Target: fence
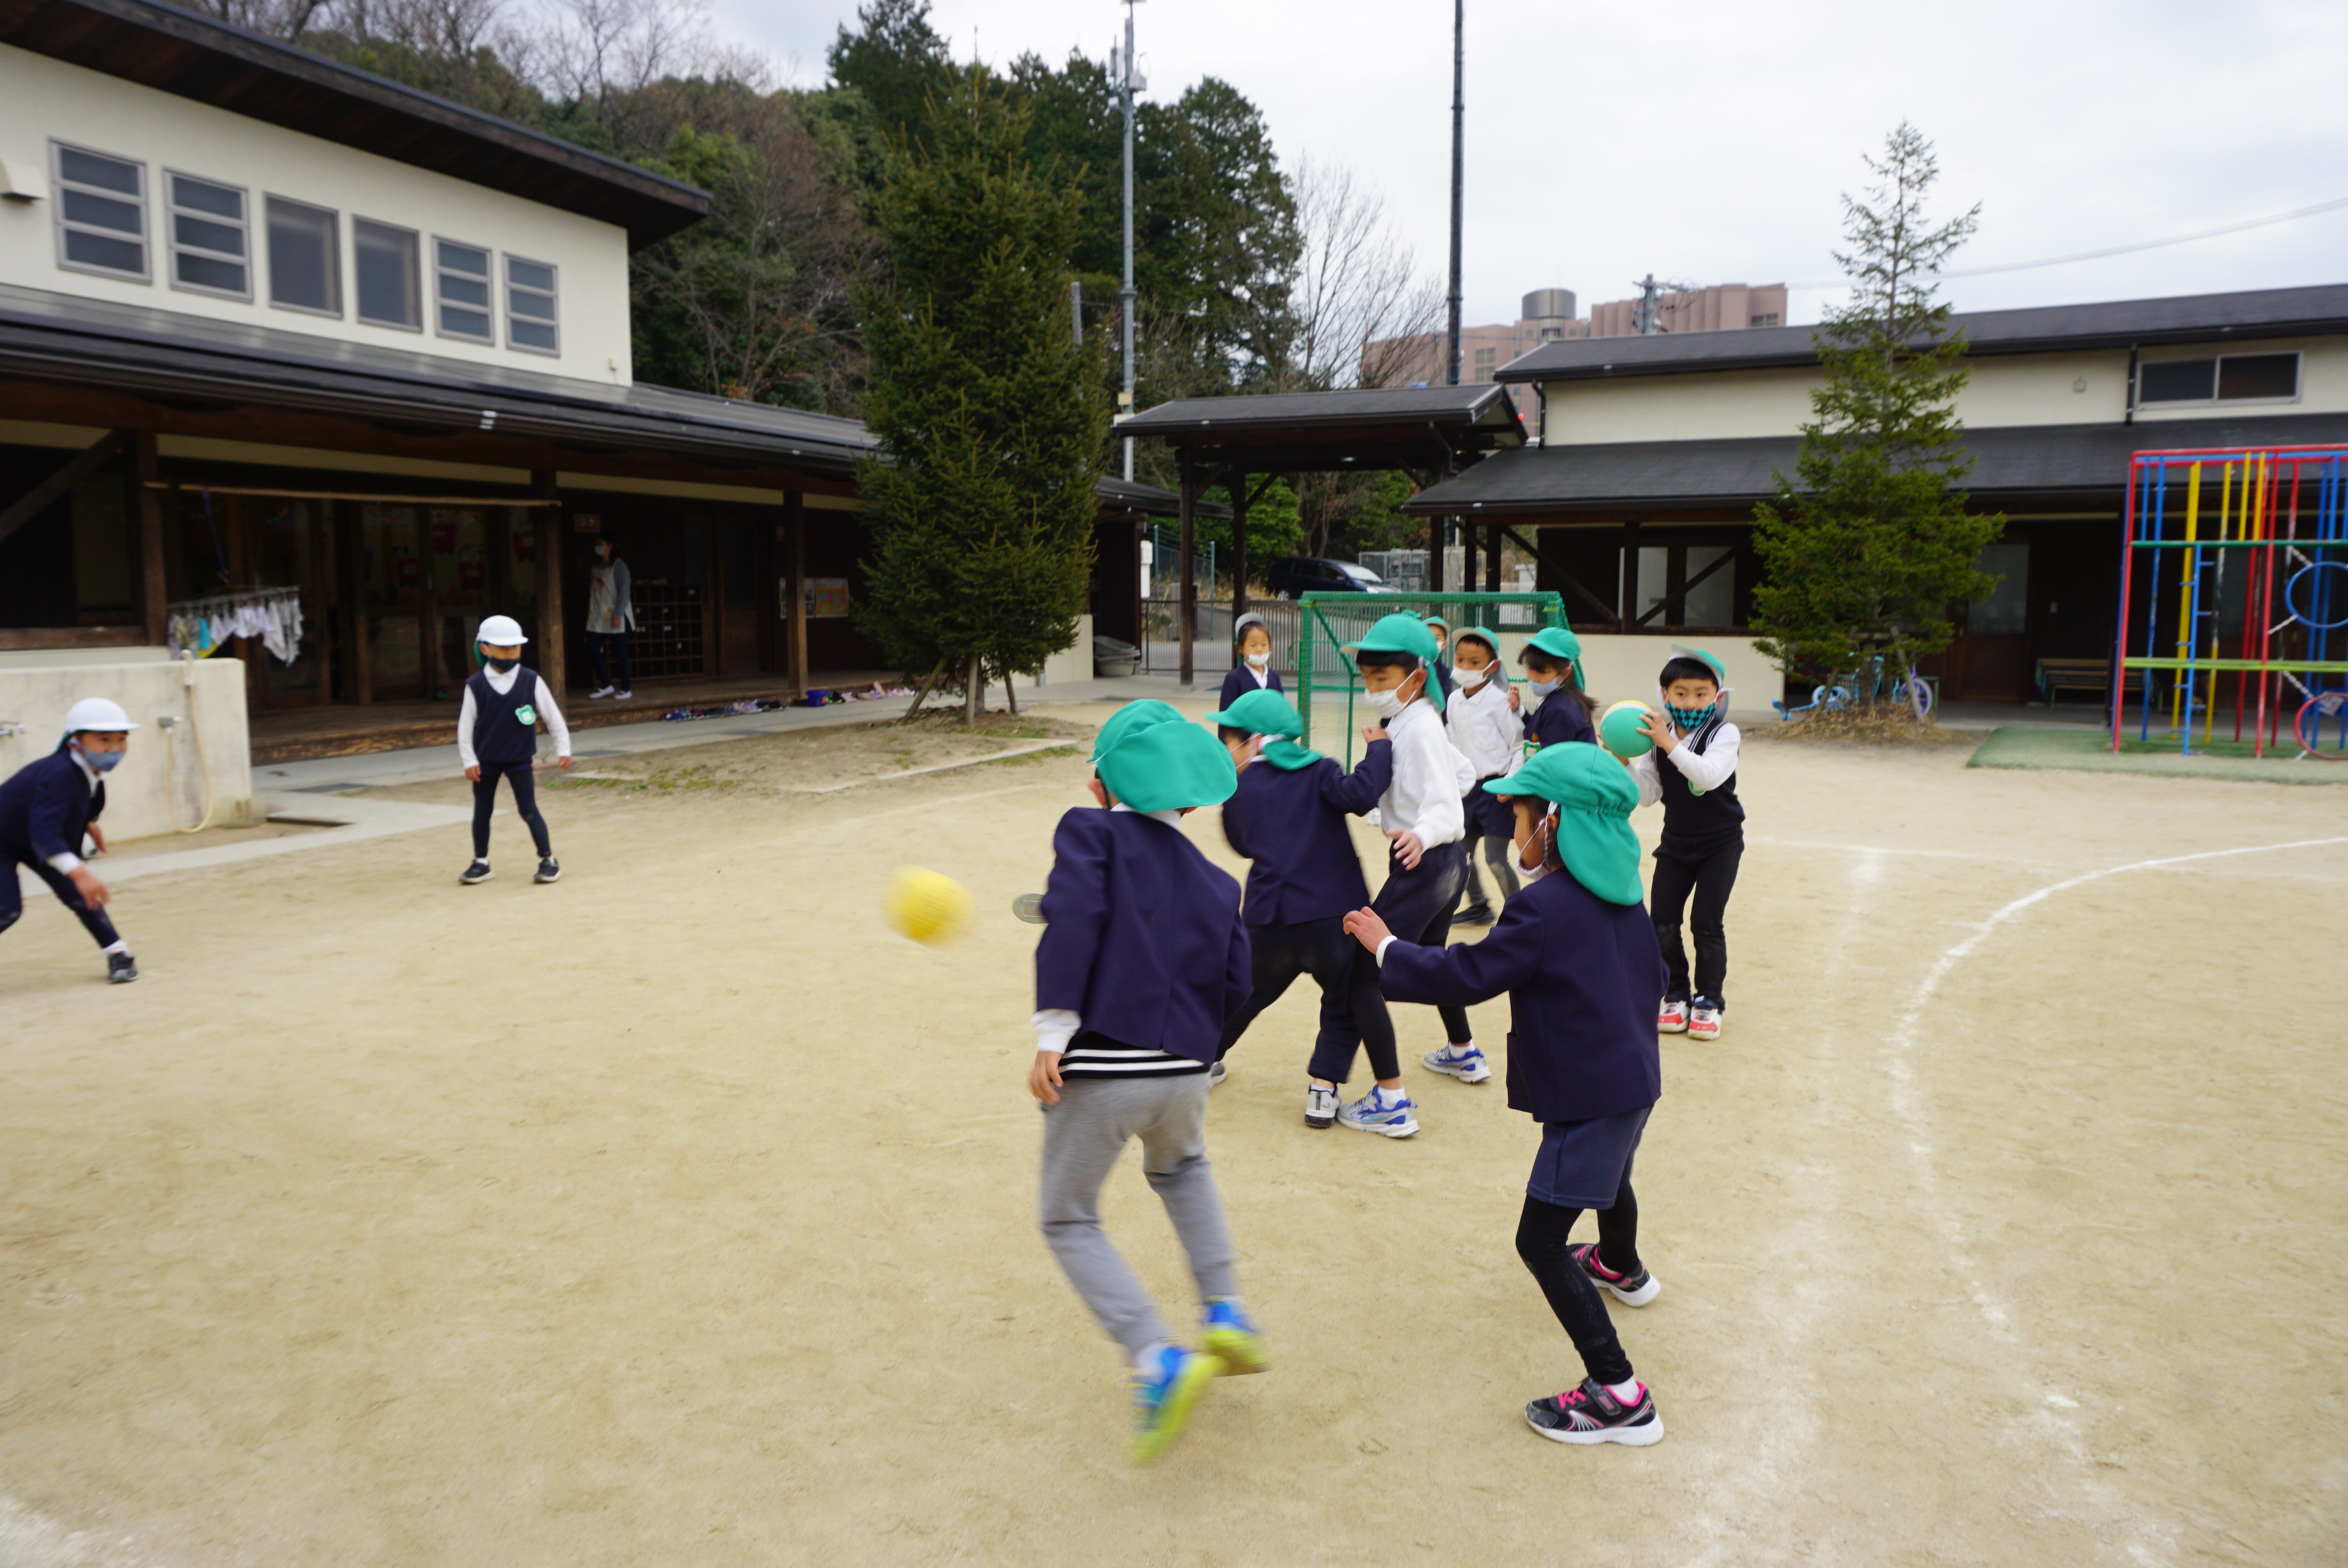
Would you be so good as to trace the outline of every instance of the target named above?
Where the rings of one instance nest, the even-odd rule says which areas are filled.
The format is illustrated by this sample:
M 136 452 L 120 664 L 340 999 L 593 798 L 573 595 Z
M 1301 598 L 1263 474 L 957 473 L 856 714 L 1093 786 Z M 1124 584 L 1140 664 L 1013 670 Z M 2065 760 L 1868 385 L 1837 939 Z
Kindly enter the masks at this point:
M 1503 610 L 1519 608 L 1529 610 L 1532 620 L 1515 623 L 1533 627 L 1567 625 L 1560 595 L 1554 592 L 1512 593 L 1462 592 L 1439 594 L 1308 595 L 1294 604 L 1300 619 L 1294 679 L 1297 704 L 1304 722 L 1303 742 L 1310 746 L 1318 707 L 1324 709 L 1318 719 L 1324 731 L 1334 722 L 1343 736 L 1349 765 L 1352 758 L 1356 694 L 1363 691 L 1352 660 L 1342 651 L 1345 644 L 1357 641 L 1376 620 L 1388 614 L 1441 615 L 1452 628 L 1478 624 L 1501 625 Z

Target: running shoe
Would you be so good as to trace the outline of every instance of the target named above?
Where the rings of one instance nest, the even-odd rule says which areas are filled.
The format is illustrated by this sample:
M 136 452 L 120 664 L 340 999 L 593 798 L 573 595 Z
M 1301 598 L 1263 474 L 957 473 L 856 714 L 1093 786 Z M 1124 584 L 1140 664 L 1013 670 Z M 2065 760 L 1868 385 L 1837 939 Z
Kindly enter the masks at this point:
M 139 971 L 132 955 L 125 951 L 107 954 L 108 983 L 118 984 L 134 981 L 139 978 Z
M 1304 1119 L 1307 1126 L 1315 1129 L 1325 1129 L 1333 1125 L 1339 1111 L 1339 1100 L 1336 1089 L 1309 1086 Z
M 1357 1101 L 1340 1105 L 1337 1114 L 1340 1122 L 1348 1126 L 1397 1139 L 1413 1136 L 1420 1128 L 1413 1114 L 1416 1104 L 1404 1093 L 1385 1091 L 1375 1086 L 1369 1094 Z
M 1663 1033 L 1683 1033 L 1688 1030 L 1688 1005 L 1684 1001 L 1665 1001 L 1661 1005 L 1657 1024 L 1658 1031 Z
M 477 859 L 460 875 L 460 884 L 468 886 L 476 885 L 493 878 L 494 874 L 487 861 Z
M 1229 1071 L 1226 1062 L 1220 1060 L 1210 1064 L 1209 1071 L 1209 1087 L 1210 1091 L 1218 1087 L 1228 1077 Z
M 1140 1463 L 1158 1459 L 1181 1432 L 1200 1393 L 1223 1369 L 1219 1357 L 1168 1345 L 1158 1351 L 1158 1366 L 1149 1375 L 1136 1374 L 1132 1381 L 1137 1426 L 1130 1442 L 1131 1456 Z
M 614 700 L 624 701 L 633 699 L 633 690 L 619 690 L 614 694 Z
M 1454 927 L 1480 927 L 1493 925 L 1495 918 L 1494 912 L 1488 904 L 1478 904 L 1455 915 L 1452 923 Z
M 1687 1032 L 1692 1039 L 1717 1040 L 1721 1035 L 1723 1012 L 1721 1006 L 1699 997 L 1691 1003 Z
M 1422 1062 L 1429 1071 L 1455 1078 L 1464 1083 L 1479 1083 L 1490 1079 L 1491 1072 L 1484 1052 L 1471 1045 L 1467 1050 L 1455 1054 L 1450 1047 L 1423 1055 Z
M 1201 1342 L 1204 1349 L 1220 1361 L 1224 1375 L 1247 1375 L 1267 1371 L 1269 1363 L 1257 1329 L 1236 1301 L 1220 1297 L 1209 1303 L 1202 1321 Z
M 555 882 L 561 877 L 561 870 L 556 859 L 550 856 L 541 858 L 533 877 L 534 883 L 544 884 Z
M 1624 1276 L 1609 1269 L 1600 1258 L 1597 1244 L 1581 1244 L 1570 1249 L 1570 1255 L 1587 1277 L 1626 1305 L 1635 1307 L 1643 1307 L 1654 1300 L 1660 1291 L 1660 1284 L 1643 1264 L 1633 1275 Z
M 590 700 L 608 699 L 614 695 L 614 687 L 605 685 L 592 691 L 588 695 Z
M 1662 1440 L 1663 1430 L 1652 1391 L 1641 1383 L 1635 1402 L 1626 1407 L 1595 1378 L 1585 1378 L 1577 1388 L 1528 1404 L 1525 1419 L 1541 1436 L 1560 1442 L 1587 1446 L 1609 1442 L 1645 1447 Z

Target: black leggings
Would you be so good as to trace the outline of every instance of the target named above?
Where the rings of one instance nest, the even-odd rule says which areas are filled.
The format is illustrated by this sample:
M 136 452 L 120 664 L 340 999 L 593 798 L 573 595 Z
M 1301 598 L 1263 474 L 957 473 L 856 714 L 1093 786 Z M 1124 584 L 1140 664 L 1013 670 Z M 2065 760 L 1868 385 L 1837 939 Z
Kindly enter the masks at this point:
M 1632 1368 L 1614 1331 L 1600 1289 L 1571 1258 L 1570 1235 L 1583 1210 L 1558 1205 L 1527 1196 L 1516 1238 L 1517 1249 L 1581 1358 L 1588 1375 L 1605 1384 L 1617 1385 L 1632 1379 Z M 1640 1267 L 1636 1246 L 1637 1209 L 1635 1196 L 1626 1176 L 1611 1207 L 1597 1211 L 1599 1257 L 1607 1268 L 1626 1276 L 1635 1275 Z
M 1227 1021 L 1218 1049 L 1218 1061 L 1227 1055 L 1255 1018 L 1276 1002 L 1300 975 L 1310 974 L 1321 988 L 1320 1026 L 1310 1071 L 1318 1076 L 1325 1058 L 1334 1062 L 1342 1047 L 1342 1069 L 1349 1069 L 1355 1045 L 1365 1047 L 1373 1073 L 1381 1079 L 1399 1076 L 1394 1028 L 1377 981 L 1377 966 L 1357 941 L 1344 931 L 1341 916 L 1309 921 L 1250 928 L 1252 992 L 1244 1008 Z
M 1661 953 L 1668 970 L 1666 1000 L 1684 1001 L 1700 997 L 1715 1007 L 1725 1007 L 1724 988 L 1726 965 L 1725 911 L 1736 877 L 1743 847 L 1741 839 L 1696 859 L 1683 859 L 1658 850 L 1650 894 L 1651 915 Z M 1696 949 L 1693 985 L 1679 926 L 1692 892 L 1694 900 L 1690 924 Z
M 546 825 L 535 804 L 535 785 L 531 762 L 524 761 L 515 764 L 480 764 L 480 777 L 473 783 L 474 810 L 472 827 L 474 855 L 477 859 L 488 859 L 490 820 L 499 780 L 501 775 L 510 782 L 517 812 L 530 829 L 540 858 L 551 857 L 551 841 Z

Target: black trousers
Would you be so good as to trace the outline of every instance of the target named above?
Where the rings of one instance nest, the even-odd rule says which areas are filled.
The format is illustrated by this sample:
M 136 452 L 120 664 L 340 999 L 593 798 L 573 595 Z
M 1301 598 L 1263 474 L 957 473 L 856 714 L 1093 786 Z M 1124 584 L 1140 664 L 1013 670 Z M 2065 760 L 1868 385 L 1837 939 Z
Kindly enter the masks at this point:
M 515 764 L 480 764 L 480 777 L 473 784 L 474 807 L 472 828 L 474 855 L 478 860 L 489 857 L 489 825 L 499 780 L 501 775 L 510 781 L 517 812 L 530 829 L 540 858 L 552 856 L 548 828 L 535 803 L 535 785 L 531 762 L 524 761 Z
M 1588 1375 L 1611 1386 L 1632 1380 L 1634 1372 L 1612 1327 L 1601 1290 L 1571 1258 L 1570 1235 L 1582 1211 L 1575 1207 L 1555 1205 L 1527 1196 L 1515 1242 L 1518 1251 L 1582 1359 Z M 1626 1176 L 1611 1207 L 1597 1211 L 1599 1258 L 1608 1268 L 1627 1276 L 1640 1270 L 1636 1246 L 1637 1210 L 1635 1197 Z
M 1469 841 L 1465 871 L 1466 913 L 1480 916 L 1491 911 L 1496 905 L 1516 895 L 1521 886 L 1514 866 L 1515 847 L 1512 836 L 1484 835 Z M 1475 865 L 1479 850 L 1498 896 L 1488 901 Z
M 623 632 L 613 634 L 589 632 L 587 636 L 588 649 L 596 689 L 600 691 L 615 684 L 609 677 L 608 658 L 616 653 L 618 673 L 617 689 L 629 691 L 633 689 L 632 661 L 627 634 Z
M 23 911 L 21 886 L 15 868 L 19 863 L 27 866 L 79 920 L 102 948 L 112 946 L 120 938 L 105 911 L 88 905 L 68 876 L 36 856 L 29 846 L 0 843 L 0 931 L 5 931 L 19 919 Z
M 1218 1061 L 1226 1056 L 1258 1015 L 1275 1003 L 1298 977 L 1310 973 L 1321 989 L 1320 1024 L 1309 1071 L 1319 1077 L 1325 1063 L 1341 1066 L 1332 1081 L 1343 1081 L 1357 1043 L 1365 1048 L 1374 1077 L 1386 1079 L 1399 1076 L 1395 1033 L 1385 999 L 1378 989 L 1376 964 L 1356 940 L 1344 931 L 1341 916 L 1309 921 L 1250 928 L 1253 992 L 1241 1010 L 1228 1020 L 1218 1048 Z
M 1650 897 L 1651 916 L 1669 979 L 1665 1001 L 1687 1001 L 1699 997 L 1713 1006 L 1725 1008 L 1724 985 L 1727 964 L 1724 914 L 1735 880 L 1744 845 L 1741 839 L 1694 858 L 1658 848 Z M 1689 920 L 1696 950 L 1693 984 L 1680 927 L 1692 893 L 1694 904 Z
M 1390 863 L 1390 874 L 1371 905 L 1398 939 L 1428 946 L 1445 945 L 1464 881 L 1466 865 L 1464 845 L 1456 842 L 1426 849 L 1416 868 L 1406 868 L 1398 859 Z M 1314 1077 L 1341 1083 L 1345 1081 L 1354 1053 L 1349 1040 L 1317 1047 L 1311 1071 Z M 1438 1009 L 1449 1043 L 1463 1043 L 1470 1038 L 1465 1009 L 1445 1005 Z M 1398 1059 L 1393 1071 L 1381 1071 L 1374 1056 L 1372 1068 L 1382 1077 L 1398 1076 Z M 1364 948 L 1360 958 L 1375 969 L 1375 958 Z

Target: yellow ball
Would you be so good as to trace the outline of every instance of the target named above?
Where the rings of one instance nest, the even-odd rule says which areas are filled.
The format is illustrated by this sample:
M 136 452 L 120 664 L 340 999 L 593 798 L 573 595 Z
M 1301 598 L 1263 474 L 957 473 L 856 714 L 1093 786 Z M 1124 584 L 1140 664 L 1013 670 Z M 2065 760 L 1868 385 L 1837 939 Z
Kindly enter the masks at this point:
M 927 944 L 939 943 L 956 934 L 967 920 L 972 904 L 964 886 L 941 874 L 924 868 L 909 866 L 900 869 L 892 878 L 884 901 L 885 913 L 894 929 L 911 939 Z

